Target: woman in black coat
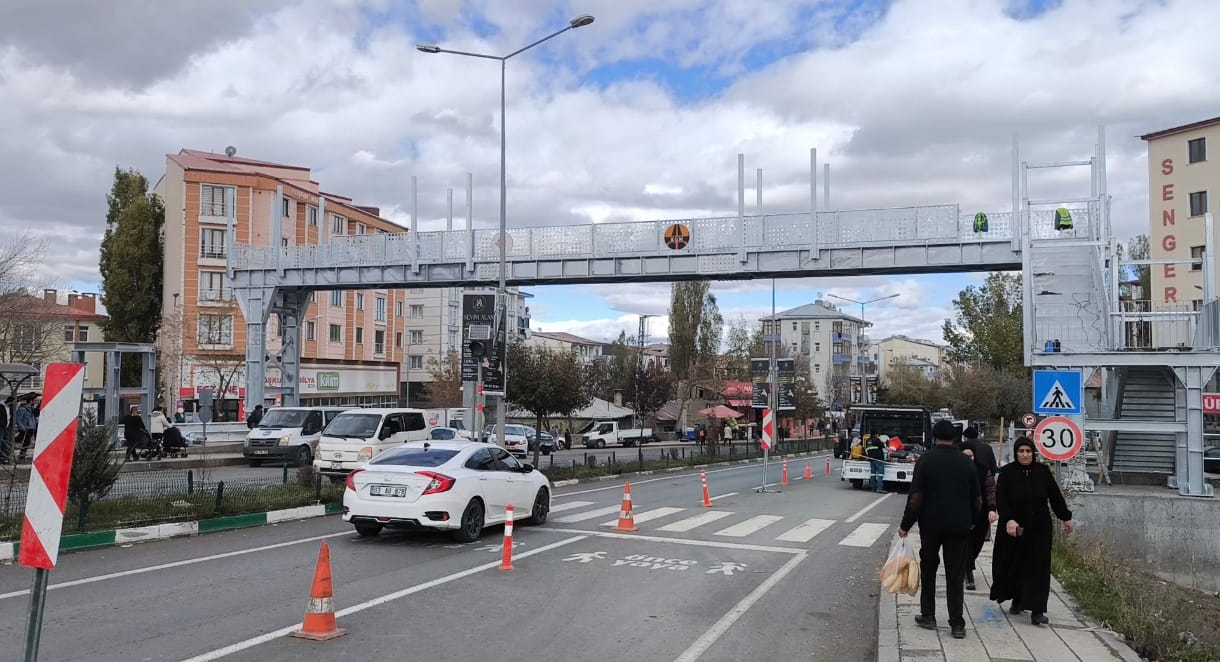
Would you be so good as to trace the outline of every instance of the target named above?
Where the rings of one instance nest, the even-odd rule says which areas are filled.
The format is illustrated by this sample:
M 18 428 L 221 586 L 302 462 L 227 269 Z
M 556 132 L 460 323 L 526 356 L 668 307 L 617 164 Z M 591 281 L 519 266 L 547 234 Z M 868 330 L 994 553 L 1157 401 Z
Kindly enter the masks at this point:
M 1000 469 L 996 487 L 996 501 L 998 512 L 998 526 L 994 549 L 993 576 L 990 598 L 999 602 L 1011 599 L 1010 614 L 1018 614 L 1025 610 L 1031 611 L 1031 621 L 1035 626 L 1049 622 L 1045 615 L 1049 593 L 1053 528 L 1050 512 L 1063 521 L 1064 532 L 1072 532 L 1072 515 L 1049 468 L 1036 460 L 1037 453 L 1031 440 L 1022 436 L 1014 444 L 1015 461 L 1005 465 Z

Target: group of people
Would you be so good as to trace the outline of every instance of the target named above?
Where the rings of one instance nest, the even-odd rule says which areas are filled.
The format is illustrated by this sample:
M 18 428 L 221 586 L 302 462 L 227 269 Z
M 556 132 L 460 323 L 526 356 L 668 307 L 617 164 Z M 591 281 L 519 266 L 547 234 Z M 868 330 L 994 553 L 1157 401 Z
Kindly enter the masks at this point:
M 149 427 L 145 426 L 139 406 L 133 405 L 126 416 L 122 417 L 120 422 L 123 427 L 127 461 L 138 460 L 140 451 L 146 449 L 175 449 L 186 445 L 181 433 L 158 406 L 150 415 Z
M 1051 551 L 1053 532 L 1051 513 L 1063 522 L 1064 532 L 1072 532 L 1072 514 L 1050 469 L 1037 460 L 1034 442 L 1022 436 L 1014 444 L 1015 461 L 998 468 L 991 446 L 981 441 L 973 428 L 965 430 L 959 442 L 957 427 L 946 420 L 932 426 L 933 445 L 916 464 L 898 536 L 905 538 L 915 524 L 919 523 L 921 583 L 920 614 L 915 617 L 916 624 L 927 629 L 937 628 L 935 606 L 936 578 L 942 554 L 945 566 L 947 606 L 952 637 L 965 637 L 964 590 L 975 590 L 975 563 L 989 536 L 991 524 L 998 524 L 994 544 L 990 598 L 1000 603 L 1011 600 L 1009 614 L 1031 613 L 1031 623 L 1036 626 L 1047 623 L 1046 611 L 1049 594 Z
M 15 460 L 19 462 L 25 460 L 28 453 L 34 442 L 39 420 L 41 399 L 35 396 L 24 397 L 19 401 L 11 394 L 5 400 L 0 410 L 0 464 L 7 464 Z M 13 454 L 15 448 L 17 452 L 15 459 Z

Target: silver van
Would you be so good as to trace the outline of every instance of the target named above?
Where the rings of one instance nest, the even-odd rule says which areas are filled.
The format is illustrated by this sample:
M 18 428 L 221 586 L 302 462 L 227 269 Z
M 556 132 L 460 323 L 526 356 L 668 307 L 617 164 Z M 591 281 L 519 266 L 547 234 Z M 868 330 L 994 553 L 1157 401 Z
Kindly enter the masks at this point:
M 243 456 L 250 467 L 257 467 L 268 461 L 279 463 L 290 461 L 299 466 L 307 466 L 313 461 L 323 429 L 331 420 L 348 409 L 341 407 L 274 407 L 267 410 L 257 426 L 248 432 L 243 448 Z
M 409 442 L 429 440 L 431 428 L 425 419 L 425 412 L 421 409 L 395 408 L 364 408 L 348 410 L 333 419 L 323 431 L 313 464 L 318 471 L 329 476 L 334 481 L 340 480 L 350 472 L 363 466 L 366 462 L 387 449 Z

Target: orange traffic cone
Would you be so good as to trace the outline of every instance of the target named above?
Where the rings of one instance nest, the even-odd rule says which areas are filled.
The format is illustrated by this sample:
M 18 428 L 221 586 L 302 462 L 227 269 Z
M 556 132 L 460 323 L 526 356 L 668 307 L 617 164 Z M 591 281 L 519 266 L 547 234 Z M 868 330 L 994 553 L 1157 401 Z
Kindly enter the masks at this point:
M 614 529 L 620 531 L 633 532 L 638 530 L 634 523 L 632 508 L 632 499 L 629 481 L 625 486 L 620 515 L 617 526 Z
M 707 482 L 706 474 L 705 470 L 701 470 L 701 476 L 703 499 L 703 507 L 711 507 L 711 502 Z
M 831 474 L 831 459 L 830 455 L 826 455 L 826 460 L 825 475 L 830 476 Z
M 788 486 L 788 465 L 787 456 L 783 460 L 781 486 Z
M 811 468 L 811 462 L 807 462 L 806 468 L 803 477 L 804 479 L 809 480 L 813 478 Z
M 324 641 L 346 635 L 347 631 L 337 627 L 333 601 L 333 587 L 328 544 L 323 540 L 317 562 L 309 601 L 301 629 L 291 633 L 291 636 L 317 641 Z
M 512 504 L 507 504 L 506 519 L 504 527 L 503 550 L 502 561 L 499 569 L 503 571 L 512 571 L 512 550 L 513 516 L 514 512 Z

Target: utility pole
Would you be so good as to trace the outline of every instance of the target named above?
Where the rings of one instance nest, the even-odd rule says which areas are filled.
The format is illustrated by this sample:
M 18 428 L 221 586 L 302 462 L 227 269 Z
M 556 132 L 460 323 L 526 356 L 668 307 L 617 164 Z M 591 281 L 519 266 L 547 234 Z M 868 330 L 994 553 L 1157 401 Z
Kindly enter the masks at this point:
M 644 425 L 644 421 L 640 413 L 641 397 L 641 389 L 640 385 L 645 364 L 644 355 L 644 348 L 646 347 L 647 325 L 647 320 L 653 315 L 641 314 L 639 317 L 639 327 L 637 337 L 637 355 L 635 381 L 634 416 L 636 429 L 641 429 Z

